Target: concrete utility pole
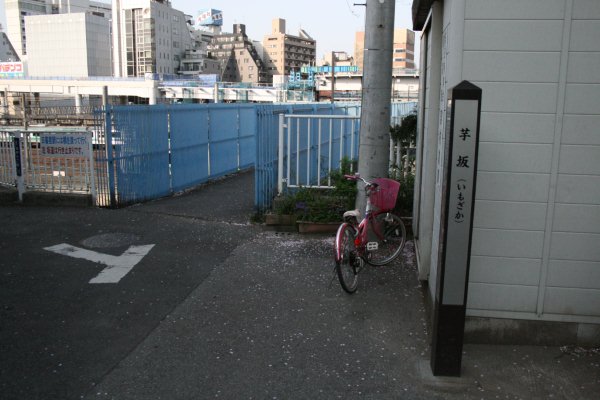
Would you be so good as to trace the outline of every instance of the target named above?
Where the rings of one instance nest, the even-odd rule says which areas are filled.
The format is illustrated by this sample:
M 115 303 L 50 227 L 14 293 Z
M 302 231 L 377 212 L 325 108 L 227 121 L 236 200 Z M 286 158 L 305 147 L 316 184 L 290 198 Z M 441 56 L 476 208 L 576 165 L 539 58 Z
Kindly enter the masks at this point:
M 389 164 L 389 139 L 391 95 L 393 43 L 395 0 L 367 0 L 366 7 L 365 37 L 363 71 L 363 86 L 358 170 L 366 180 L 377 177 L 387 177 Z M 364 196 L 358 195 L 356 205 L 359 210 L 364 210 L 366 203 Z M 365 186 L 359 180 L 359 190 L 361 193 Z

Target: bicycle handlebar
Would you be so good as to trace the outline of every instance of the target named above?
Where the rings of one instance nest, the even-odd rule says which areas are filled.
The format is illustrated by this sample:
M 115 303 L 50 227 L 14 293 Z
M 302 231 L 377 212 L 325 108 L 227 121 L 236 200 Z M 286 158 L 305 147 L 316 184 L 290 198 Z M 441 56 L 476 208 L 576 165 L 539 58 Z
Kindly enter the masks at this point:
M 371 188 L 374 188 L 378 186 L 378 184 L 373 182 L 370 182 L 361 177 L 359 173 L 357 173 L 353 175 L 344 175 L 344 178 L 348 180 L 355 181 L 361 180 L 365 185 L 365 190 L 367 190 Z

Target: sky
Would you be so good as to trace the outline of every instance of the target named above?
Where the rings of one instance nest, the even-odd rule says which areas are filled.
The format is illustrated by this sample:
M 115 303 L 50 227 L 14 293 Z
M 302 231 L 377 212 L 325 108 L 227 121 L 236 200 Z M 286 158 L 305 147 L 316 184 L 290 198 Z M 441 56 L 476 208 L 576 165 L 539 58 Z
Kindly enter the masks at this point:
M 321 59 L 325 53 L 333 51 L 345 51 L 353 55 L 355 31 L 364 31 L 365 25 L 365 7 L 354 3 L 360 3 L 364 4 L 367 0 L 302 0 L 298 1 L 280 0 L 171 0 L 172 7 L 196 18 L 199 10 L 210 8 L 221 10 L 223 14 L 223 31 L 231 32 L 233 24 L 241 23 L 246 25 L 246 31 L 250 39 L 262 42 L 263 36 L 271 32 L 271 21 L 275 18 L 282 18 L 286 20 L 286 30 L 288 34 L 297 35 L 301 27 L 317 41 L 317 58 Z M 412 0 L 395 0 L 395 28 L 412 28 L 411 11 Z M 6 28 L 4 6 L 4 0 L 0 0 L 0 23 Z M 417 32 L 416 37 L 418 41 L 419 34 Z M 111 2 L 107 0 L 100 0 L 109 3 Z

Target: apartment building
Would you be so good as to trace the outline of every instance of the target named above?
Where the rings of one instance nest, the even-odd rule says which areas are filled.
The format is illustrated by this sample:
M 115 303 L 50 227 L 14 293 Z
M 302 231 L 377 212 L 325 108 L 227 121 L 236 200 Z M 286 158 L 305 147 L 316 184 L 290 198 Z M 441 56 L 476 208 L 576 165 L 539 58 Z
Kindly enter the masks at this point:
M 107 18 L 84 12 L 48 15 L 27 16 L 25 25 L 28 39 L 28 74 L 32 77 L 41 77 L 64 76 L 72 77 L 111 76 L 110 22 Z
M 272 20 L 272 32 L 263 38 L 264 58 L 270 81 L 274 75 L 289 75 L 292 70 L 299 71 L 302 66 L 316 63 L 316 41 L 305 31 L 300 29 L 298 36 L 286 34 L 286 20 L 279 18 Z
M 169 0 L 112 0 L 114 15 L 112 21 L 113 47 L 113 74 L 118 77 L 136 77 L 143 76 L 148 73 L 167 74 L 178 74 L 180 66 L 180 61 L 184 56 L 186 51 L 192 49 L 193 45 L 192 36 L 189 31 L 187 19 L 183 12 L 173 9 Z
M 414 55 L 415 35 L 414 31 L 407 29 L 394 29 L 393 48 L 393 68 L 411 69 L 415 69 Z M 355 63 L 362 73 L 363 67 L 364 54 L 365 32 L 356 32 L 355 37 L 354 55 Z
M 103 2 L 84 0 L 4 0 L 7 24 L 7 28 L 6 33 L 19 58 L 23 60 L 27 57 L 27 41 L 26 24 L 25 19 L 29 16 L 54 14 L 77 13 L 91 13 L 97 16 L 111 19 L 111 4 Z
M 246 28 L 244 24 L 235 24 L 233 27 L 233 33 L 223 33 L 214 35 L 208 47 L 208 54 L 210 59 L 218 60 L 220 67 L 221 80 L 225 82 L 234 82 L 263 83 L 267 82 L 268 78 L 263 61 L 259 56 L 252 42 L 248 37 L 246 33 Z
M 415 39 L 415 32 L 408 29 L 394 29 L 393 50 L 393 68 L 415 69 L 414 53 Z

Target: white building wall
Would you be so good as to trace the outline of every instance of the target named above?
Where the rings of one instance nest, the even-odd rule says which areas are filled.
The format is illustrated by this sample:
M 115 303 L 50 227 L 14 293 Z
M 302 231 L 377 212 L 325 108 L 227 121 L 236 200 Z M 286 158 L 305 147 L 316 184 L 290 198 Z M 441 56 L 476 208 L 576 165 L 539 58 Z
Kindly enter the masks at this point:
M 192 39 L 189 31 L 184 13 L 174 9 L 169 5 L 148 0 L 113 0 L 113 68 L 115 76 L 127 76 L 127 50 L 125 34 L 125 17 L 124 10 L 131 9 L 144 9 L 144 16 L 154 19 L 154 29 L 155 57 L 154 61 L 156 68 L 154 73 L 163 74 L 174 74 L 179 66 L 179 59 L 183 59 L 185 51 L 192 48 Z
M 449 88 L 467 79 L 483 89 L 479 162 L 467 315 L 599 323 L 600 319 L 600 130 L 600 2 L 596 0 L 445 0 L 443 41 L 447 41 L 447 55 L 442 57 L 442 91 L 444 79 Z M 434 241 L 432 260 L 436 258 L 437 247 Z M 439 186 L 436 190 L 436 200 L 442 194 Z M 446 115 L 440 112 L 440 126 Z
M 76 14 L 63 14 L 32 16 L 26 17 L 26 29 L 28 33 L 28 67 L 29 75 L 33 77 L 45 77 L 56 76 L 79 77 L 110 75 L 110 56 L 109 21 L 104 18 L 82 13 Z

